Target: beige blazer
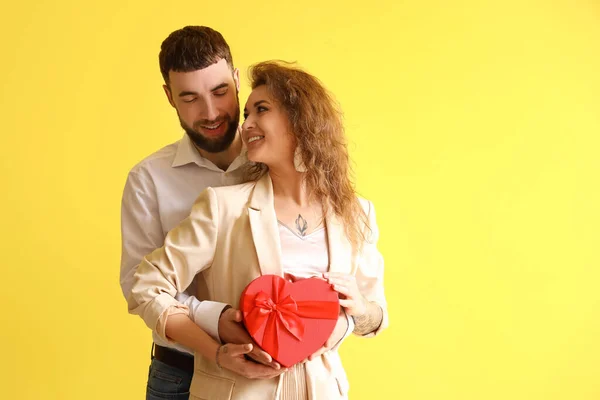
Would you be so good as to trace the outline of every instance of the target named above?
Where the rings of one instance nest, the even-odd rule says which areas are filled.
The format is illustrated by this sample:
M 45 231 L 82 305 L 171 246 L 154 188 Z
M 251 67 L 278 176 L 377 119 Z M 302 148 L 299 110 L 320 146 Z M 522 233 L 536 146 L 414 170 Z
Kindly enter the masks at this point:
M 271 178 L 267 174 L 257 181 L 234 186 L 207 189 L 197 198 L 189 217 L 167 235 L 164 246 L 143 259 L 136 272 L 132 294 L 128 300 L 130 312 L 141 316 L 149 327 L 165 338 L 165 325 L 168 315 L 187 312 L 184 306 L 175 300 L 175 296 L 191 284 L 196 274 L 203 274 L 205 283 L 199 289 L 198 298 L 227 303 L 239 309 L 239 298 L 246 285 L 262 274 L 276 274 L 282 276 L 281 251 Z M 383 322 L 377 331 L 366 336 L 372 336 L 387 327 L 388 321 L 383 285 L 383 260 L 376 246 L 378 233 L 373 205 L 365 200 L 360 200 L 369 218 L 371 232 L 361 251 L 354 255 L 341 224 L 334 215 L 325 216 L 329 253 L 329 270 L 355 274 L 362 293 L 367 299 L 378 303 L 383 309 Z M 213 358 L 208 359 L 196 354 L 190 399 L 229 400 L 277 399 L 281 377 L 266 380 L 252 380 L 216 366 Z M 347 378 L 337 351 L 333 350 L 306 364 L 307 387 L 311 399 L 345 399 L 348 388 Z

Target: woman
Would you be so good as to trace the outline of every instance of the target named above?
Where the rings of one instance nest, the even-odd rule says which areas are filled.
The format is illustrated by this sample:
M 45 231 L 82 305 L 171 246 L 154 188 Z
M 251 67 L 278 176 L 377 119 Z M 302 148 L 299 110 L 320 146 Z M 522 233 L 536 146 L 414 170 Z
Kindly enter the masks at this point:
M 248 379 L 228 369 L 230 357 L 242 357 L 252 345 L 219 345 L 190 320 L 186 309 L 173 298 L 191 283 L 196 274 L 202 273 L 207 283 L 209 299 L 237 306 L 242 292 L 247 284 L 262 274 L 292 275 L 296 278 L 323 275 L 340 295 L 340 304 L 355 321 L 355 334 L 371 337 L 387 326 L 387 314 L 383 286 L 383 261 L 376 247 L 378 234 L 372 203 L 357 198 L 349 177 L 349 162 L 340 112 L 328 92 L 314 76 L 280 62 L 264 62 L 253 66 L 250 75 L 252 90 L 245 107 L 242 137 L 247 147 L 247 158 L 253 162 L 250 182 L 236 186 L 206 189 L 198 198 L 189 217 L 167 235 L 164 246 L 145 258 L 138 267 L 133 290 L 131 312 L 142 316 L 148 326 L 164 337 L 194 349 L 196 355 L 194 376 L 190 390 L 192 399 L 345 399 L 348 387 L 346 376 L 336 349 L 293 367 L 279 377 L 262 380 Z

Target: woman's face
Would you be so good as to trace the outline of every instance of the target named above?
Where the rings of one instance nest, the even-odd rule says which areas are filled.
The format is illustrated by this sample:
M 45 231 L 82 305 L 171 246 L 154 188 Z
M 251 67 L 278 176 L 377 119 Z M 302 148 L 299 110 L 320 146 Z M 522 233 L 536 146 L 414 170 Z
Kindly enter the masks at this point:
M 245 121 L 242 125 L 242 137 L 247 146 L 249 161 L 265 163 L 270 168 L 279 168 L 293 165 L 294 152 L 296 147 L 294 137 L 291 131 L 291 126 L 288 116 L 281 106 L 271 97 L 265 86 L 261 85 L 254 89 L 247 100 L 244 110 Z

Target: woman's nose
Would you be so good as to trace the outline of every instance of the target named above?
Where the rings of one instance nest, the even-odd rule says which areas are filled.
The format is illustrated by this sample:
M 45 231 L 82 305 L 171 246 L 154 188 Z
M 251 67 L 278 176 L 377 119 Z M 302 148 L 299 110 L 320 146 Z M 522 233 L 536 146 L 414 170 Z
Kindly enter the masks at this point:
M 253 127 L 253 123 L 251 117 L 247 117 L 242 124 L 242 130 L 247 130 Z

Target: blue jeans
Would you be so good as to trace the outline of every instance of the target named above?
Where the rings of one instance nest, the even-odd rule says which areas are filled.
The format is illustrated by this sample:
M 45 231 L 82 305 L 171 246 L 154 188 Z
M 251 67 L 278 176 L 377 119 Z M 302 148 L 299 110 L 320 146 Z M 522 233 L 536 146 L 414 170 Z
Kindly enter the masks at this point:
M 164 363 L 158 360 L 153 358 L 149 370 L 146 396 L 146 400 L 162 400 L 166 399 L 173 400 L 188 400 L 189 396 L 189 391 L 192 378 L 192 374 Z

